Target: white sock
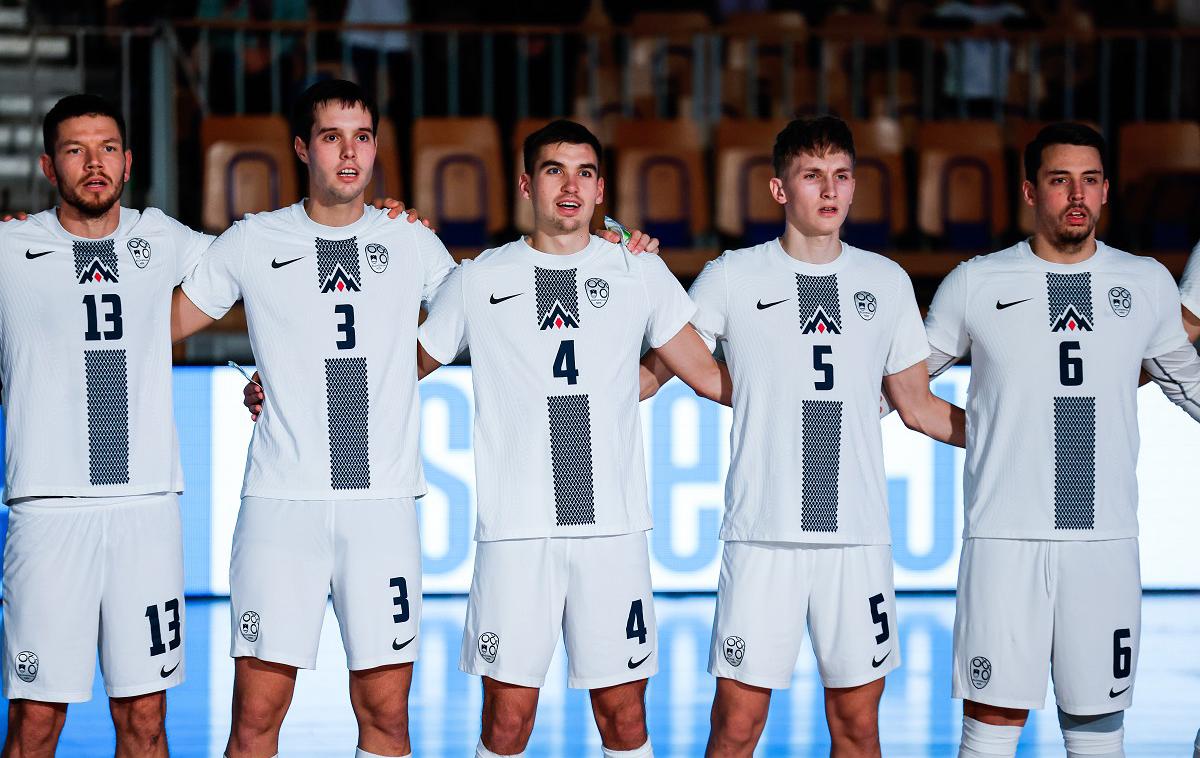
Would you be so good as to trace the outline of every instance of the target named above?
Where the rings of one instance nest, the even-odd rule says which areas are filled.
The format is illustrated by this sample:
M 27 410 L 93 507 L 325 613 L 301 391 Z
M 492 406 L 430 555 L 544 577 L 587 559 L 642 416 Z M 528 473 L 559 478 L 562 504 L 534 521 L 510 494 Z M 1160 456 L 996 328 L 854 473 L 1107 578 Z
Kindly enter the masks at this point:
M 360 747 L 356 747 L 355 755 L 354 758 L 388 758 L 388 757 L 366 751 Z M 396 756 L 392 758 L 408 758 L 412 755 L 411 751 L 401 756 Z
M 475 758 L 521 758 L 524 756 L 524 752 L 504 756 L 492 752 L 485 747 L 481 737 L 476 747 Z
M 959 754 L 959 758 L 993 758 L 999 756 L 1005 758 L 1014 758 L 1022 728 L 1017 726 L 1000 726 L 992 725 L 964 716 Z
M 637 748 L 626 751 L 621 751 L 613 750 L 602 746 L 602 753 L 604 758 L 653 758 L 653 754 L 649 738 L 645 744 Z
M 1067 758 L 1125 758 L 1125 753 L 1123 749 L 1123 726 L 1114 732 L 1090 732 L 1071 730 L 1063 730 Z

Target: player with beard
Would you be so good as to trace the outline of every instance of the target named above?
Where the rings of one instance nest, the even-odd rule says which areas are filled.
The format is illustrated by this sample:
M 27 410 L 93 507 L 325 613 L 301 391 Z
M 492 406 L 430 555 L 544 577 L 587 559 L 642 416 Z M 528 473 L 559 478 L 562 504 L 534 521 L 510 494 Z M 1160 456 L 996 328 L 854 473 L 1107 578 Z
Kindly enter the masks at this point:
M 559 119 L 527 137 L 519 193 L 533 205 L 534 234 L 486 252 L 458 268 L 436 296 L 420 332 L 419 362 L 424 373 L 451 361 L 469 345 L 476 404 L 477 550 L 460 660 L 462 670 L 483 677 L 482 733 L 475 756 L 522 755 L 532 731 L 539 693 L 560 634 L 567 649 L 570 687 L 588 689 L 605 757 L 642 758 L 652 755 L 645 719 L 645 682 L 657 669 L 656 632 L 646 535 L 652 524 L 647 499 L 639 410 L 639 361 L 643 339 L 704 396 L 728 402 L 729 387 L 708 350 L 688 323 L 696 308 L 658 256 L 635 257 L 588 232 L 588 222 L 604 195 L 600 144 L 585 127 Z
M 44 118 L 42 170 L 60 194 L 58 207 L 0 226 L 0 372 L 4 390 L 6 477 L 5 499 L 10 508 L 4 567 L 4 693 L 10 702 L 4 756 L 52 756 L 70 703 L 90 701 L 97 649 L 115 728 L 117 756 L 166 756 L 165 690 L 184 681 L 184 619 L 182 550 L 178 499 L 183 483 L 172 408 L 170 296 L 212 240 L 151 208 L 141 212 L 118 205 L 133 164 L 120 111 L 102 98 L 80 94 L 62 98 Z
M 1123 756 L 1123 712 L 1131 705 L 1138 653 L 1141 593 L 1137 534 L 1137 385 L 1143 368 L 1175 404 L 1200 421 L 1200 360 L 1181 327 L 1179 293 L 1167 270 L 1154 260 L 1114 249 L 1095 239 L 1095 225 L 1107 196 L 1103 137 L 1087 126 L 1062 122 L 1045 127 L 1025 149 L 1024 201 L 1035 210 L 1035 235 L 1011 248 L 962 263 L 941 283 L 927 317 L 933 374 L 970 352 L 972 369 L 967 405 L 968 430 L 964 478 L 965 524 L 955 619 L 953 695 L 965 701 L 960 757 L 1013 756 L 1029 709 L 1043 707 L 1047 674 L 1051 672 L 1067 756 Z

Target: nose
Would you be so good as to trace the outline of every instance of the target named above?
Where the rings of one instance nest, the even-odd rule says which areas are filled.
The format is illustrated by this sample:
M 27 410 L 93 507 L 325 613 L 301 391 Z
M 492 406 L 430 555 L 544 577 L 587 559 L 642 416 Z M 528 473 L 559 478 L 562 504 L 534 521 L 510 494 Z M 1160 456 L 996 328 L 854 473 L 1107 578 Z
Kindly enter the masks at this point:
M 356 155 L 356 139 L 342 140 L 342 149 L 339 153 L 343 159 L 353 159 Z
M 1076 180 L 1071 182 L 1070 193 L 1070 199 L 1073 201 L 1079 201 L 1083 199 L 1084 195 L 1084 188 L 1081 181 Z
M 86 156 L 86 168 L 91 169 L 102 168 L 101 154 L 100 151 L 93 149 L 88 149 Z
M 825 199 L 833 199 L 837 197 L 836 184 L 832 176 L 826 176 L 822 183 L 821 192 L 821 197 Z

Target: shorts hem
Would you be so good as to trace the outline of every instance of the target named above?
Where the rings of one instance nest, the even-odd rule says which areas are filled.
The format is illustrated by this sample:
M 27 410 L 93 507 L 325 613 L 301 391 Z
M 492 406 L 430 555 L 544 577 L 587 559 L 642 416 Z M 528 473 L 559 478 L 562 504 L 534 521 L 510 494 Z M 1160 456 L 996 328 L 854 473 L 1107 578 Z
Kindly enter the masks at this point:
M 575 677 L 568 677 L 568 687 L 572 689 L 584 689 L 588 690 L 609 687 L 650 678 L 659 671 L 657 665 L 645 669 L 633 670 L 605 677 L 593 677 L 589 678 Z
M 871 673 L 865 673 L 858 676 L 832 679 L 821 677 L 824 688 L 851 688 L 865 685 L 883 678 L 900 667 L 901 662 L 897 661 L 889 666 L 882 666 L 877 669 L 872 669 Z
M 63 693 L 59 692 L 47 692 L 26 693 L 22 690 L 14 691 L 6 686 L 3 694 L 7 700 L 28 700 L 46 703 L 65 703 L 69 704 L 90 702 L 92 698 L 92 691 Z
M 708 669 L 708 673 L 717 678 L 724 678 L 744 684 L 774 690 L 783 690 L 791 688 L 791 678 L 780 679 L 766 676 L 757 676 L 740 672 L 730 672 L 726 670 L 718 670 L 711 666 Z
M 491 669 L 485 669 L 460 664 L 460 670 L 467 674 L 477 676 L 490 678 L 503 683 L 526 687 L 541 689 L 544 685 L 545 675 L 537 676 L 513 675 Z
M 1132 707 L 1132 697 L 1127 699 L 1122 697 L 1099 705 L 1087 706 L 1067 704 L 1058 701 L 1056 706 L 1066 713 L 1075 716 L 1091 716 L 1100 715 L 1127 710 Z
M 972 692 L 970 697 L 959 692 L 953 692 L 951 698 L 961 700 L 969 700 L 980 704 L 998 707 L 1028 710 L 1043 710 L 1045 706 L 1045 699 L 1037 700 L 1023 700 L 1015 698 L 992 697 L 982 698 Z
M 413 650 L 409 655 L 380 658 L 375 658 L 363 660 L 355 659 L 353 660 L 347 659 L 347 669 L 351 671 L 362 671 L 392 665 L 401 665 L 414 663 L 418 659 L 417 651 Z
M 135 697 L 162 691 L 175 687 L 184 683 L 186 677 L 181 672 L 178 676 L 174 675 L 165 679 L 132 685 L 114 686 L 110 687 L 106 684 L 105 689 L 109 698 L 120 698 Z
M 231 658 L 251 657 L 266 662 L 290 666 L 307 670 L 316 670 L 316 656 L 306 658 L 268 651 L 257 650 L 253 651 L 242 651 L 234 649 L 230 654 Z

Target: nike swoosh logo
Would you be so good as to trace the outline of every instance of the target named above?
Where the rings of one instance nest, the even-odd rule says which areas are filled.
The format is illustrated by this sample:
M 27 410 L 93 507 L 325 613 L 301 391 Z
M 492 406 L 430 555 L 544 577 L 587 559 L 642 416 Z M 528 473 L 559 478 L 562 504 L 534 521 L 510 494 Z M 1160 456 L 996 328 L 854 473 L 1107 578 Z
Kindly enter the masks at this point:
M 519 296 L 524 293 L 518 293 L 499 298 L 495 297 L 494 292 L 490 297 L 489 302 L 494 305 Z
M 32 260 L 52 253 L 56 251 L 46 251 L 38 253 L 32 253 L 28 248 L 25 255 L 26 258 Z
M 872 667 L 877 668 L 883 664 L 890 655 L 891 651 L 890 649 L 881 659 L 877 660 L 873 657 L 872 660 Z
M 171 676 L 176 670 L 180 664 L 178 661 L 172 668 L 168 670 L 163 666 L 160 670 L 160 677 L 165 679 Z
M 653 654 L 653 650 L 641 659 L 635 662 L 631 657 L 627 663 L 628 668 L 632 670 L 638 667 L 647 660 Z
M 1115 698 L 1121 695 L 1127 691 L 1131 687 L 1127 685 L 1127 687 L 1119 691 L 1115 692 L 1110 688 L 1109 697 L 1111 698 Z
M 765 304 L 760 300 L 757 303 L 757 310 L 763 310 L 774 306 L 787 301 L 786 297 L 785 299 Z
M 306 256 L 302 256 L 297 258 L 281 262 L 277 261 L 273 259 L 271 263 L 271 268 L 276 269 L 281 268 L 304 258 Z
M 403 649 L 415 640 L 415 635 L 408 640 L 402 643 L 398 642 L 395 638 L 392 643 L 392 649 L 398 651 Z
M 998 310 L 1003 310 L 1010 307 L 1026 302 L 1033 298 L 1026 298 L 1026 299 L 1015 301 L 1008 303 L 1002 303 L 999 301 L 996 302 L 995 308 Z

